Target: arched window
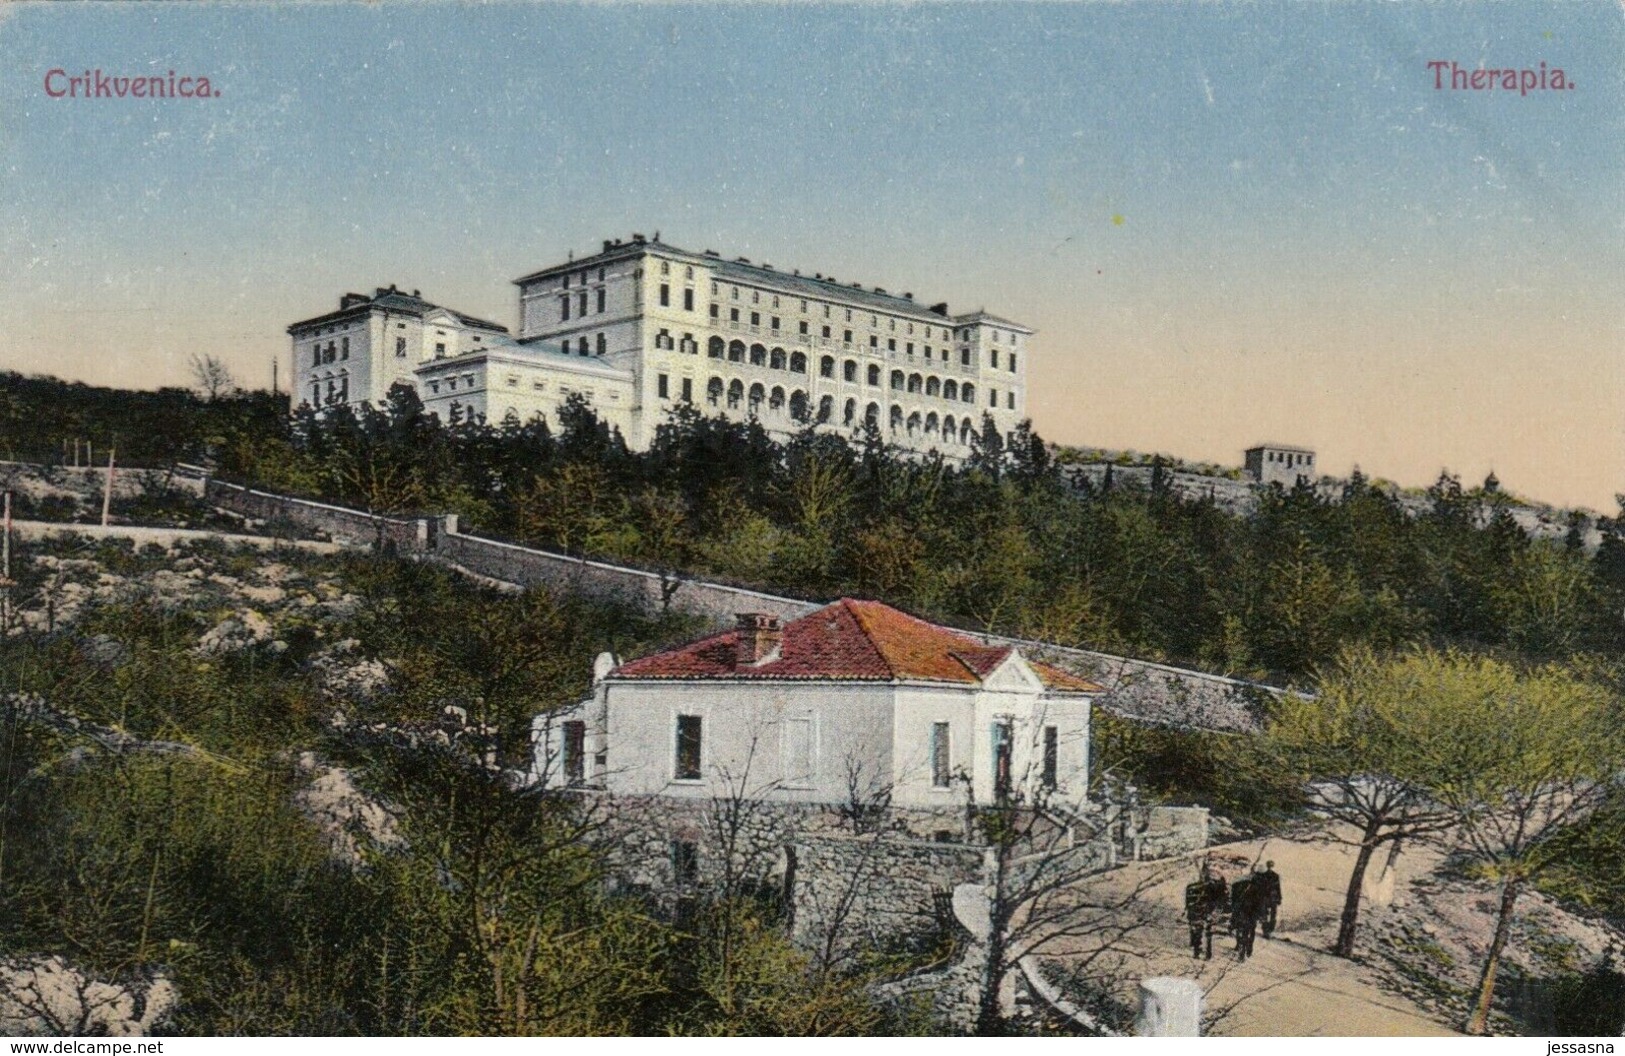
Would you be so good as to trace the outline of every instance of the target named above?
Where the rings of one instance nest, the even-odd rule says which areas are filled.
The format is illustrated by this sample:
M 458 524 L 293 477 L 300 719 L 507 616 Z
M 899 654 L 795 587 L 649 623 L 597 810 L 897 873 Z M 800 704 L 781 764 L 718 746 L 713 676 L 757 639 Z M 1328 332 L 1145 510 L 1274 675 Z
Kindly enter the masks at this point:
M 735 379 L 730 382 L 727 392 L 727 405 L 730 410 L 738 410 L 743 397 L 745 388 L 740 380 Z
M 931 412 L 926 417 L 924 427 L 927 435 L 936 435 L 939 427 L 939 421 L 938 416 L 935 412 Z
M 904 418 L 902 407 L 894 405 L 890 408 L 889 425 L 892 430 L 896 430 L 903 426 Z
M 796 390 L 791 393 L 789 407 L 792 418 L 797 421 L 805 421 L 808 416 L 808 401 L 807 394 L 800 390 Z
M 578 339 L 578 356 L 585 357 L 589 355 L 589 342 L 587 337 L 584 335 Z
M 917 374 L 913 374 L 909 376 L 907 383 L 907 391 L 910 393 L 918 393 L 922 391 L 923 383 L 922 375 Z
M 850 426 L 854 423 L 856 415 L 856 400 L 850 398 L 845 401 L 843 409 L 843 425 Z
M 820 377 L 827 378 L 834 378 L 835 358 L 827 355 L 820 358 Z
M 848 359 L 843 362 L 843 380 L 849 383 L 856 383 L 858 375 L 858 363 L 854 360 Z
M 786 363 L 786 358 L 784 350 L 778 347 L 774 347 L 770 353 L 769 360 L 769 364 L 772 369 L 779 370 L 784 370 Z
M 759 414 L 762 403 L 765 397 L 765 391 L 763 387 L 760 383 L 755 383 L 750 387 L 749 394 L 749 405 L 748 409 L 751 414 Z
M 721 378 L 715 377 L 711 377 L 707 384 L 707 401 L 710 406 L 718 406 L 724 391 L 724 384 Z
M 943 418 L 942 429 L 943 440 L 947 443 L 952 443 L 956 441 L 956 425 L 954 420 L 950 417 Z
M 872 364 L 868 366 L 867 375 L 867 381 L 868 385 L 878 387 L 881 383 L 881 368 L 877 365 Z
M 829 422 L 833 416 L 833 397 L 829 395 L 825 395 L 820 398 L 818 411 L 816 421 L 822 423 Z
M 915 411 L 907 418 L 907 432 L 912 437 L 919 433 L 921 426 L 921 416 L 919 412 Z
M 728 360 L 734 362 L 743 362 L 745 357 L 745 344 L 741 341 L 735 340 L 728 345 Z
M 759 366 L 765 365 L 767 352 L 766 347 L 758 343 L 751 346 L 749 350 L 749 361 L 752 365 Z
M 940 381 L 937 377 L 933 376 L 927 379 L 925 385 L 925 392 L 928 397 L 938 397 L 941 392 L 941 386 Z
M 950 401 L 954 401 L 958 399 L 958 383 L 953 380 L 947 380 L 943 386 L 943 398 Z
M 969 417 L 964 417 L 961 422 L 960 432 L 961 442 L 967 444 L 971 442 L 974 431 L 973 423 Z
M 893 371 L 890 376 L 890 388 L 895 391 L 902 391 L 905 384 L 905 379 L 904 374 L 900 371 Z
M 973 403 L 975 399 L 975 389 L 973 384 L 967 382 L 962 385 L 961 390 L 961 401 L 967 403 Z
M 769 409 L 775 412 L 781 412 L 785 403 L 785 392 L 783 388 L 778 386 L 774 386 L 771 391 L 769 397 Z
M 865 409 L 865 422 L 869 425 L 878 426 L 880 422 L 880 408 L 878 403 L 870 402 Z
M 804 353 L 798 351 L 793 353 L 790 358 L 790 371 L 794 373 L 803 374 L 807 374 L 807 359 Z
M 724 357 L 725 351 L 725 344 L 722 338 L 714 336 L 709 339 L 707 347 L 709 358 L 720 359 Z

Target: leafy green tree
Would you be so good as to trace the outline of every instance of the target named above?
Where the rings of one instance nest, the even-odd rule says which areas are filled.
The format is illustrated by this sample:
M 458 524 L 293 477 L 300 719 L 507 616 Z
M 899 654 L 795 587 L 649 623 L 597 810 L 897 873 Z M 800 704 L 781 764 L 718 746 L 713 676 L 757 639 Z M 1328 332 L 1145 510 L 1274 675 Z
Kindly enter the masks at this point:
M 1434 799 L 1452 814 L 1463 852 L 1485 877 L 1501 885 L 1501 897 L 1495 932 L 1481 970 L 1476 1000 L 1465 1029 L 1474 1035 L 1487 1032 L 1497 973 L 1518 898 L 1525 886 L 1554 866 L 1563 844 L 1559 837 L 1605 804 L 1625 762 L 1625 729 L 1618 700 L 1609 691 L 1561 667 L 1545 667 L 1522 674 L 1503 662 L 1451 654 L 1420 654 L 1411 661 L 1413 678 L 1406 695 L 1412 706 L 1448 714 L 1456 735 L 1425 742 L 1428 788 Z
M 1457 738 L 1448 703 L 1435 697 L 1417 697 L 1418 677 L 1441 662 L 1430 654 L 1417 654 L 1389 662 L 1366 649 L 1349 649 L 1315 694 L 1285 694 L 1275 706 L 1268 742 L 1290 770 L 1302 777 L 1310 806 L 1353 830 L 1351 838 L 1334 829 L 1333 838 L 1345 839 L 1358 849 L 1348 881 L 1334 953 L 1342 957 L 1353 957 L 1364 877 L 1376 851 L 1442 832 L 1456 823 L 1456 815 L 1432 797 L 1430 767 Z

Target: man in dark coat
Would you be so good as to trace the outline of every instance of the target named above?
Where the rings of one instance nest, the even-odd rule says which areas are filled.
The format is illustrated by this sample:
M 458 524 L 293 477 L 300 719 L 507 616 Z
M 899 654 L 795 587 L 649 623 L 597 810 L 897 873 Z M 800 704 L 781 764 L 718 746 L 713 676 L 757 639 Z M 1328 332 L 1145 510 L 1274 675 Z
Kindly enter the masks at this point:
M 1227 885 L 1223 878 L 1213 874 L 1210 863 L 1204 859 L 1199 879 L 1185 888 L 1185 910 L 1193 956 L 1211 960 L 1214 922 L 1215 916 L 1222 911 L 1227 902 Z
M 1263 916 L 1261 922 L 1261 929 L 1265 939 L 1271 938 L 1277 924 L 1278 909 L 1282 900 L 1280 875 L 1274 870 L 1274 861 L 1268 861 L 1264 872 L 1260 876 L 1262 883 Z
M 1236 940 L 1235 948 L 1239 960 L 1246 961 L 1252 954 L 1260 904 L 1258 894 L 1261 887 L 1261 877 L 1257 874 L 1236 880 L 1230 887 L 1230 905 L 1231 928 Z

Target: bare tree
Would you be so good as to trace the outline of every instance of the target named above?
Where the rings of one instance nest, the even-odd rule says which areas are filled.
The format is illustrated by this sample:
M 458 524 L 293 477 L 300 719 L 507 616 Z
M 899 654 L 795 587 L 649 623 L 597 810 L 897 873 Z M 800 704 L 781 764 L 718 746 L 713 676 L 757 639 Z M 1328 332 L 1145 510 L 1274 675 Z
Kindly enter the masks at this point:
M 232 372 L 220 358 L 212 354 L 194 354 L 190 357 L 189 368 L 194 387 L 208 402 L 214 402 L 235 391 L 238 387 Z

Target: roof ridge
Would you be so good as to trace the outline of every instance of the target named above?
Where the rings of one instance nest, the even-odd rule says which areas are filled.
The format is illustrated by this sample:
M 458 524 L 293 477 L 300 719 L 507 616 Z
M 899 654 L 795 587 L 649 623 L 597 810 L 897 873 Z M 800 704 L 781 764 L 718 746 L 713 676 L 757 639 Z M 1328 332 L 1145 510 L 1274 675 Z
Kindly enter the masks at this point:
M 858 606 L 860 600 L 843 596 L 838 602 L 853 620 L 863 638 L 887 672 L 889 677 L 895 681 L 899 677 L 896 667 L 876 640 L 870 627 L 862 615 L 862 611 Z

